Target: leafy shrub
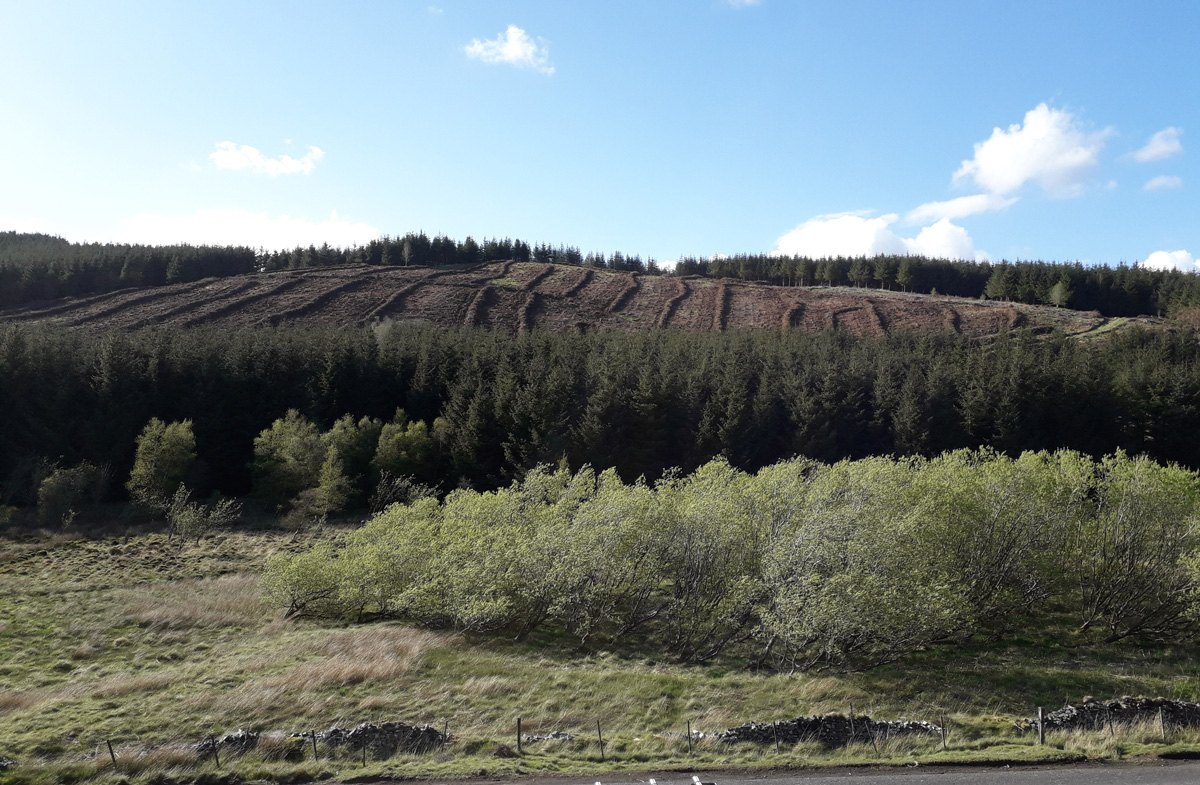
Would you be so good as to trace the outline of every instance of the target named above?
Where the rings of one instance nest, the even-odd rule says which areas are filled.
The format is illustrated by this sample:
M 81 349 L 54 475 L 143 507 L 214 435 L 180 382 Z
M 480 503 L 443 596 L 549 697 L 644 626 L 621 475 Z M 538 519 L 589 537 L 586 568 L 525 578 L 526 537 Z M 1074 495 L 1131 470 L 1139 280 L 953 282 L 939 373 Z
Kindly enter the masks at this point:
M 86 462 L 74 467 L 56 469 L 40 483 L 38 490 L 38 511 L 39 521 L 45 525 L 62 524 L 67 525 L 73 520 L 76 506 L 92 493 L 101 474 L 96 466 Z
M 191 502 L 190 493 L 186 486 L 180 484 L 165 511 L 169 525 L 168 537 L 178 537 L 181 543 L 194 539 L 197 543 L 204 536 L 219 528 L 227 526 L 235 521 L 240 514 L 241 509 L 239 504 L 229 499 L 218 499 L 208 505 Z
M 190 419 L 178 422 L 165 423 L 157 418 L 152 418 L 137 438 L 135 461 L 126 487 L 133 499 L 140 504 L 151 509 L 160 509 L 172 499 L 180 485 L 185 481 L 196 458 L 195 440 Z

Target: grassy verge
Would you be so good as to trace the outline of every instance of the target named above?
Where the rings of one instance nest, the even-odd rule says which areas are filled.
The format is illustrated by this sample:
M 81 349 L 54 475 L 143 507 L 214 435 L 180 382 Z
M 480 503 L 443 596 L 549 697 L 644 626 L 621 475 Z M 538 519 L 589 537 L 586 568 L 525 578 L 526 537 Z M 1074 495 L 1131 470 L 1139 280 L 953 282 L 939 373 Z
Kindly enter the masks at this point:
M 270 553 L 306 544 L 289 533 L 269 530 L 231 532 L 179 550 L 156 531 L 121 531 L 93 538 L 12 529 L 0 535 L 0 754 L 20 762 L 0 782 L 204 780 L 234 772 L 241 778 L 295 781 L 366 774 L 442 778 L 666 769 L 781 768 L 834 765 L 1109 759 L 1200 750 L 1200 731 L 1172 732 L 1164 742 L 1157 726 L 1118 727 L 1107 733 L 1053 733 L 1046 748 L 1014 727 L 1015 720 L 1084 696 L 1157 695 L 1193 700 L 1200 694 L 1197 660 L 1187 651 L 1124 646 L 1073 648 L 1068 637 L 1035 639 L 955 653 L 931 651 L 902 663 L 865 673 L 772 674 L 750 672 L 737 660 L 690 668 L 656 660 L 648 647 L 581 653 L 552 637 L 525 643 L 425 631 L 390 622 L 336 627 L 285 620 L 260 600 L 256 569 Z M 357 754 L 323 750 L 318 762 L 275 743 L 240 758 L 199 761 L 191 748 L 204 737 L 238 729 L 300 731 L 391 720 L 449 726 L 455 740 L 441 752 L 363 763 Z M 745 722 L 845 710 L 852 701 L 856 711 L 884 719 L 946 719 L 951 730 L 947 751 L 936 738 L 895 738 L 830 751 L 808 743 L 784 747 L 719 744 L 705 737 L 688 753 L 685 728 L 708 733 Z M 580 734 L 573 740 L 526 745 L 519 758 L 493 755 L 502 745 L 514 749 L 517 717 L 528 734 L 559 730 Z M 603 759 L 595 734 L 598 720 L 606 738 Z M 115 746 L 117 765 L 108 758 L 107 741 Z

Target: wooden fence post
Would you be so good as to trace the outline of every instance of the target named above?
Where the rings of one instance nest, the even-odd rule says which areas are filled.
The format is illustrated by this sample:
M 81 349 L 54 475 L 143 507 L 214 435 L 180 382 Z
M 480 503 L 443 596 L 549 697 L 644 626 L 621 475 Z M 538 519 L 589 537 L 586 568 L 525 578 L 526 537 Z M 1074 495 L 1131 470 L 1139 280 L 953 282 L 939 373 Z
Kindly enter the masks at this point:
M 1038 723 L 1039 745 L 1045 745 L 1044 709 L 1040 705 L 1038 708 Z
M 692 734 L 690 722 L 690 718 L 687 722 L 687 736 L 688 744 L 689 756 L 691 755 L 693 750 L 692 741 Z
M 947 742 L 947 737 L 946 716 L 942 714 L 941 730 L 941 734 L 943 749 L 944 751 L 948 749 Z
M 310 733 L 311 737 L 313 750 L 314 760 L 315 761 L 319 760 L 318 754 L 317 743 L 317 736 L 315 730 Z
M 516 733 L 517 739 L 517 751 L 519 755 L 522 751 L 522 720 L 519 716 L 517 719 L 517 729 Z
M 849 705 L 850 742 L 853 742 L 855 735 L 856 735 L 854 721 L 853 704 L 851 701 Z
M 1160 726 L 1160 730 L 1161 736 L 1163 741 L 1166 741 L 1165 725 L 1164 708 L 1160 705 L 1158 713 L 1158 717 Z
M 774 739 L 777 755 L 780 751 L 780 745 L 777 730 L 777 725 L 776 721 L 772 721 L 772 726 Z
M 112 763 L 115 768 L 116 765 L 116 760 L 114 751 L 110 740 L 106 740 L 106 742 Z M 1160 712 L 1161 715 L 1161 709 Z
M 604 743 L 602 735 L 600 722 L 601 721 L 597 720 L 596 724 L 599 742 L 600 746 L 600 751 L 601 759 L 603 762 L 605 758 L 604 749 Z

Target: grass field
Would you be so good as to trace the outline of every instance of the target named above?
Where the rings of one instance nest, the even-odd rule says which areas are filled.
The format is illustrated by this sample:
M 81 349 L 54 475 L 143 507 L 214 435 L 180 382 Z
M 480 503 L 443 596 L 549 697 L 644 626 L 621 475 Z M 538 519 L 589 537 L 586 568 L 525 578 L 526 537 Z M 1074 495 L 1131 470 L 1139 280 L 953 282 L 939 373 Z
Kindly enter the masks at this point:
M 285 781 L 378 774 L 442 778 L 488 775 L 730 767 L 771 768 L 858 763 L 1115 758 L 1200 747 L 1200 731 L 1176 731 L 1163 743 L 1157 727 L 1117 727 L 1110 733 L 1053 734 L 1046 748 L 1016 730 L 1013 721 L 1085 696 L 1156 695 L 1191 700 L 1200 697 L 1198 659 L 1184 650 L 1130 646 L 1074 648 L 1068 635 L 954 652 L 930 651 L 892 666 L 864 673 L 751 673 L 736 659 L 698 667 L 652 660 L 649 647 L 580 653 L 564 641 L 546 638 L 520 643 L 421 630 L 390 622 L 335 627 L 285 619 L 261 600 L 256 572 L 265 558 L 282 549 L 305 547 L 312 537 L 340 537 L 341 528 L 301 536 L 273 529 L 240 529 L 179 549 L 153 528 L 112 524 L 104 537 L 14 528 L 0 531 L 0 755 L 19 761 L 0 782 L 197 780 L 234 771 L 240 778 Z M 449 726 L 454 741 L 437 753 L 363 763 L 356 752 L 319 760 L 284 760 L 285 744 L 268 745 L 244 757 L 199 762 L 191 748 L 206 736 L 244 728 L 260 731 L 304 731 L 388 720 Z M 855 711 L 881 719 L 948 719 L 949 750 L 937 739 L 895 739 L 828 752 L 813 744 L 774 748 L 700 741 L 688 756 L 685 727 L 709 733 L 750 720 L 761 721 L 844 710 L 853 701 Z M 581 735 L 572 741 L 527 745 L 521 757 L 494 757 L 497 745 L 514 747 L 517 717 L 529 734 L 564 729 Z M 605 736 L 604 760 L 595 736 L 597 720 Z M 111 740 L 119 760 L 114 768 L 104 743 Z

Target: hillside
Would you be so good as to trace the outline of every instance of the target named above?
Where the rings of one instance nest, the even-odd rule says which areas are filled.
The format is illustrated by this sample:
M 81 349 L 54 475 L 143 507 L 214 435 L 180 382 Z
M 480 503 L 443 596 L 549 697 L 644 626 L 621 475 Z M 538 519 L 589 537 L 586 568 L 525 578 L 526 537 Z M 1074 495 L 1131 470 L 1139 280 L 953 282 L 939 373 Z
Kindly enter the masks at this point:
M 382 321 L 443 326 L 480 326 L 519 333 L 534 329 L 557 331 L 668 329 L 702 332 L 744 328 L 821 330 L 835 328 L 869 336 L 900 330 L 955 333 L 970 337 L 986 337 L 1013 329 L 1060 330 L 1075 336 L 1097 332 L 1129 320 L 1109 320 L 1097 314 L 1048 307 L 840 287 L 789 287 L 701 277 L 656 276 L 575 266 L 509 261 L 459 268 L 344 266 L 211 279 L 148 289 L 129 289 L 96 296 L 35 303 L 0 311 L 0 321 L 48 321 L 89 330 L 128 329 L 155 325 L 172 326 L 281 324 L 350 326 Z

